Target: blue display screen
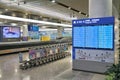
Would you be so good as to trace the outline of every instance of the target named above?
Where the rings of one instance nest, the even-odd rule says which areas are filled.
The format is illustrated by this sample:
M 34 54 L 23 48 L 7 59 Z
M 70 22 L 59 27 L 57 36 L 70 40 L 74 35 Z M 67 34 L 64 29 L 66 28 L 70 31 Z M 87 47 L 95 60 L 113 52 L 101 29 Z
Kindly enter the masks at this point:
M 35 31 L 39 31 L 39 27 L 37 25 L 33 25 L 32 30 Z
M 114 47 L 113 42 L 113 37 L 114 39 L 113 35 L 114 36 L 113 32 L 114 30 L 113 25 L 100 25 L 96 26 L 85 26 L 75 27 L 77 26 L 73 27 L 73 45 L 74 47 L 89 48 L 100 48 L 107 49 L 105 48 L 109 49 L 113 49 L 113 45 Z
M 99 27 L 89 26 L 84 28 L 86 29 L 85 35 L 86 35 L 85 41 L 86 39 L 85 43 L 85 47 L 90 47 L 97 48 L 98 46 L 98 30 L 97 32 L 98 28 Z
M 79 47 L 85 47 L 85 34 L 84 36 L 85 32 L 85 28 L 83 27 L 74 27 L 73 30 L 74 28 L 73 32 L 74 30 L 73 40 L 74 38 L 73 42 L 74 46 Z
M 39 31 L 39 29 L 38 25 L 28 25 L 28 31 Z
M 99 42 L 99 46 L 97 47 L 102 48 L 111 48 L 112 50 L 113 46 L 113 25 L 105 25 L 103 26 L 99 26 L 99 31 L 98 29 L 99 34 L 99 38 L 98 36 Z

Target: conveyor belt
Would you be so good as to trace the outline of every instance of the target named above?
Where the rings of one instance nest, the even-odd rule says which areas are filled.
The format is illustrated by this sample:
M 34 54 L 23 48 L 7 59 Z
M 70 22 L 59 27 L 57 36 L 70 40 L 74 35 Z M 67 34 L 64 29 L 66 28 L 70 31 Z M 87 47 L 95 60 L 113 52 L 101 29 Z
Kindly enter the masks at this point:
M 51 44 L 63 43 L 67 42 L 67 43 L 72 41 L 69 39 L 65 39 L 63 40 L 58 40 L 46 41 L 42 42 L 38 41 L 29 41 L 15 42 L 6 42 L 0 43 L 0 50 L 12 49 L 19 48 L 23 48 L 30 47 L 39 46 Z

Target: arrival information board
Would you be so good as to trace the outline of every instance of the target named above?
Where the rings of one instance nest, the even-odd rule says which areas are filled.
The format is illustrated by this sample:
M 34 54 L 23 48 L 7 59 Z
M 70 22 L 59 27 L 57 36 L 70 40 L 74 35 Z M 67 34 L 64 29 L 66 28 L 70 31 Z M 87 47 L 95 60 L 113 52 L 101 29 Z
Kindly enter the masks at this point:
M 77 21 L 73 21 L 73 47 L 76 47 L 88 49 L 88 48 L 95 49 L 113 49 L 114 47 L 114 43 L 113 45 L 114 41 L 113 41 L 114 39 L 114 24 L 107 22 L 105 22 L 101 23 L 101 21 L 100 23 L 101 19 L 96 19 L 96 23 L 94 22 L 93 24 L 92 21 L 94 20 L 90 19 L 89 20 L 78 20 L 78 23 Z M 113 20 L 113 18 L 110 19 Z M 86 23 L 85 25 L 85 21 L 86 21 Z
M 85 47 L 85 37 L 84 32 L 85 34 L 85 28 L 83 27 L 74 27 L 73 29 L 75 33 L 74 32 L 73 38 L 73 42 L 75 47 Z
M 114 37 L 113 33 L 114 35 L 113 30 L 114 32 L 113 28 L 114 29 L 113 25 L 106 25 L 102 26 L 99 26 L 99 31 L 98 29 L 99 35 L 98 34 L 99 45 L 98 43 L 99 47 L 98 45 L 99 48 L 104 48 L 113 49 L 113 39 L 114 39 L 113 35 Z

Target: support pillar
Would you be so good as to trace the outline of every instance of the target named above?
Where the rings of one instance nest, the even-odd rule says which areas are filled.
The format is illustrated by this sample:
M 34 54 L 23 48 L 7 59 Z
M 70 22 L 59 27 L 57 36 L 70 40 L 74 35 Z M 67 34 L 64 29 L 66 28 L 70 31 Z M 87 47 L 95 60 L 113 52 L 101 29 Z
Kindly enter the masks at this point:
M 25 38 L 26 38 L 26 41 L 28 39 L 29 35 L 28 30 L 28 26 L 26 22 L 25 25 L 24 24 L 22 28 L 23 34 L 22 36 Z M 23 15 L 24 18 L 28 18 L 27 13 L 25 14 L 27 15 Z
M 112 16 L 112 0 L 89 0 L 89 16 L 90 18 L 101 17 L 105 17 Z
M 23 37 L 28 37 L 28 25 L 24 25 L 23 28 Z
M 29 37 L 28 32 L 28 28 L 27 24 L 25 25 L 24 25 L 21 27 L 22 31 L 22 40 L 24 41 L 28 41 L 29 39 L 28 35 Z
M 62 34 L 64 30 L 64 28 L 59 26 L 57 29 L 58 37 L 62 37 Z

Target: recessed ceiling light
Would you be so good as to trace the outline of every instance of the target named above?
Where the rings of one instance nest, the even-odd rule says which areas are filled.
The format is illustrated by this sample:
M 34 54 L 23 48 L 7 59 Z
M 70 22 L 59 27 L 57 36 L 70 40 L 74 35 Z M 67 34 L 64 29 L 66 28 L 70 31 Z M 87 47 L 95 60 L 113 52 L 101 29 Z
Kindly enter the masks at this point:
M 25 13 L 25 15 L 28 15 L 28 13 Z
M 5 11 L 8 11 L 8 9 L 5 9 Z
M 79 12 L 80 14 L 82 13 L 80 12 Z
M 55 0 L 52 0 L 53 3 L 55 3 Z
M 15 17 L 17 15 L 15 13 L 11 13 L 13 14 L 11 15 Z
M 18 69 L 15 69 L 16 74 L 18 71 Z
M 71 9 L 71 7 L 68 7 L 68 9 Z
M 73 17 L 71 18 L 72 20 L 77 19 L 77 17 Z
M 87 13 L 86 16 L 88 17 Z

